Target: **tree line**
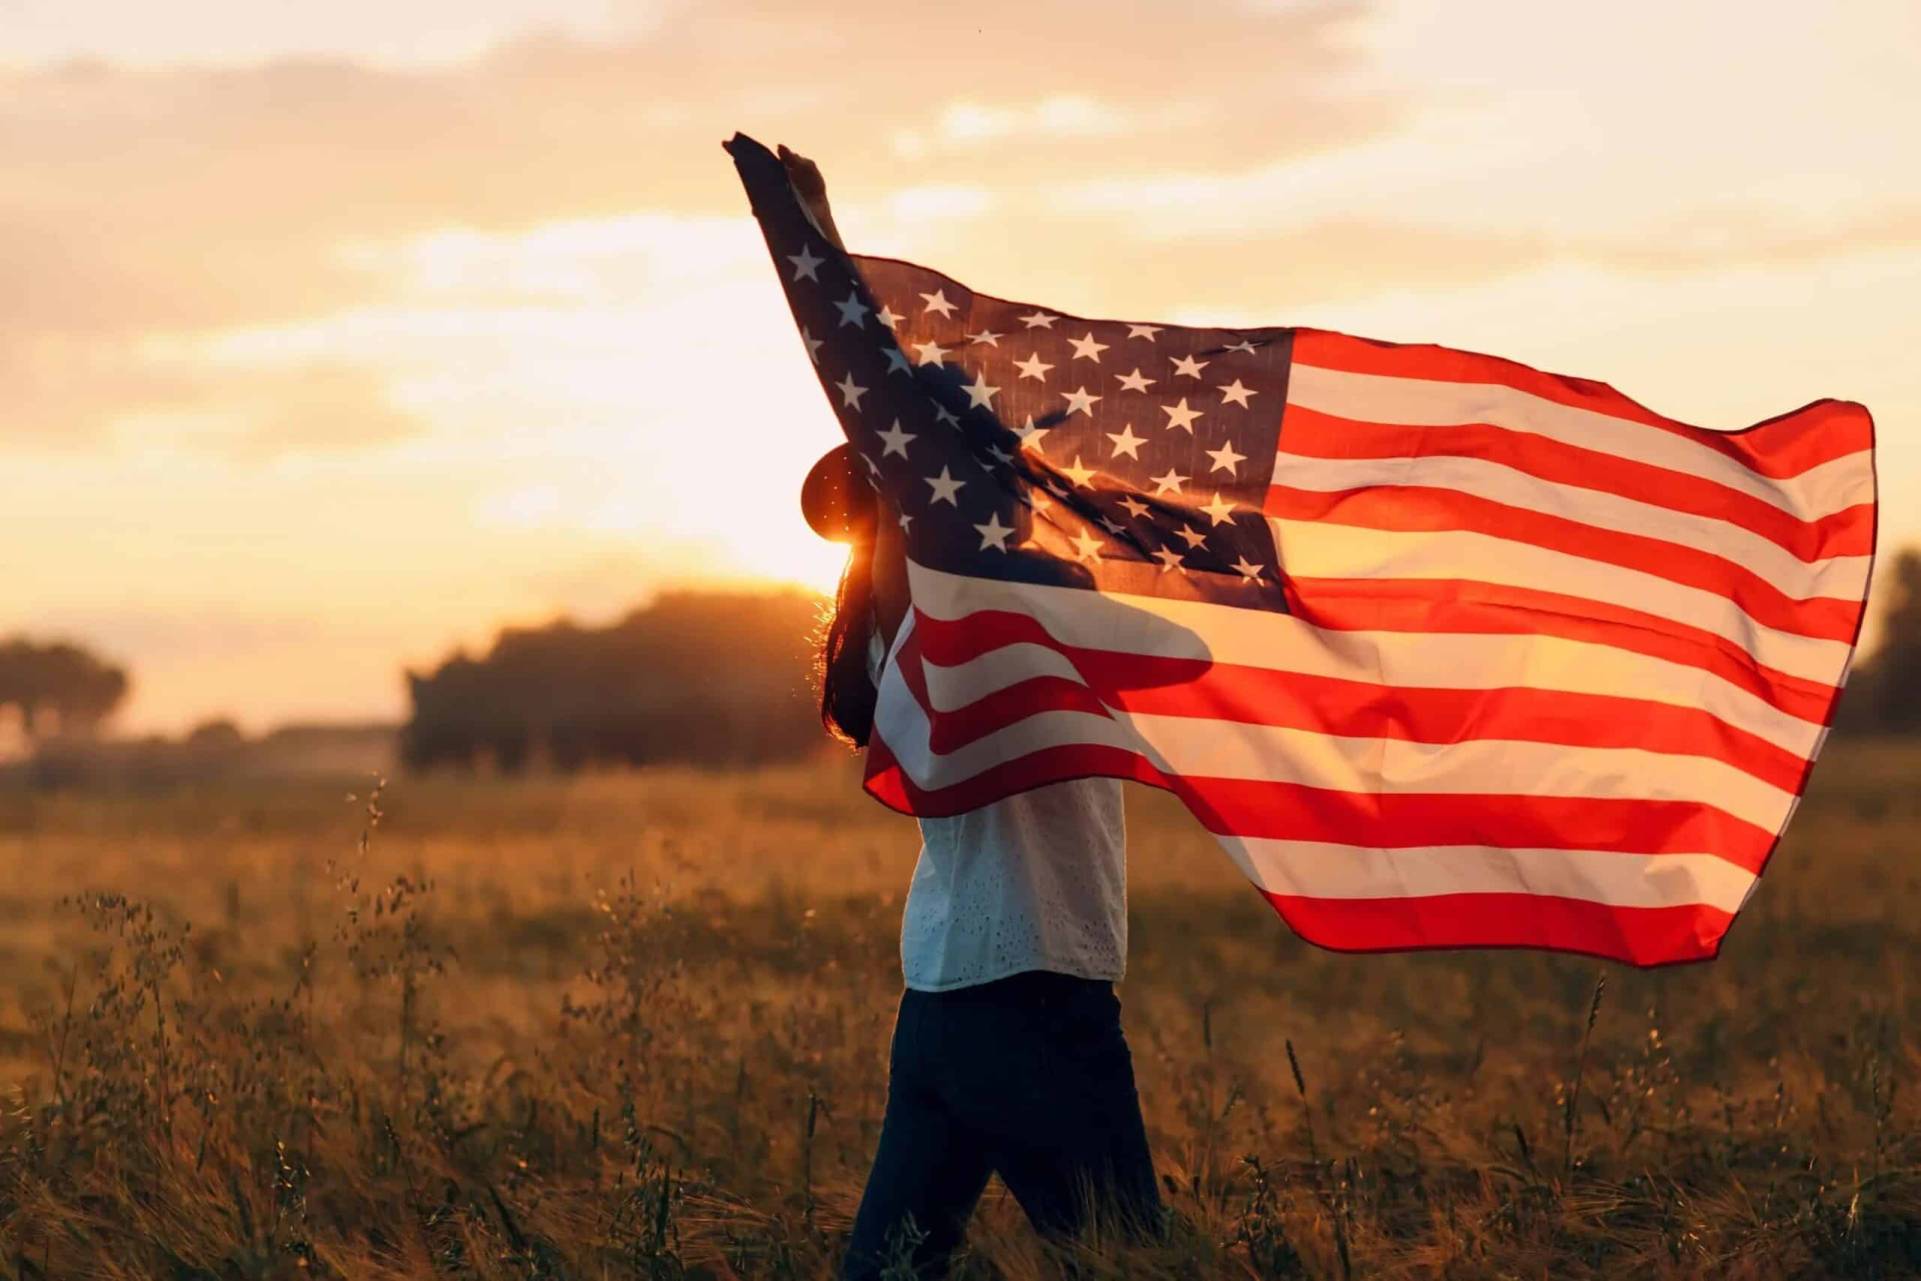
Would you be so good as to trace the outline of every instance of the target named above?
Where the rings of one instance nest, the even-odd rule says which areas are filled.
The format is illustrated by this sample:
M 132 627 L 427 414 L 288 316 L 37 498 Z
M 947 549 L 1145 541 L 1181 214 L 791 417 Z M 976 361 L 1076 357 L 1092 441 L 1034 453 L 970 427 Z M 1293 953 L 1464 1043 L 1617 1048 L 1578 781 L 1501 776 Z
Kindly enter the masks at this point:
M 1840 706 L 1837 728 L 1887 734 L 1921 733 L 1921 549 L 1903 549 L 1876 586 L 1881 604 L 1880 641 L 1871 655 L 1857 663 Z
M 799 592 L 749 593 L 678 592 L 664 595 L 607 628 L 582 627 L 563 620 L 544 627 L 505 629 L 483 656 L 456 653 L 429 672 L 407 672 L 412 714 L 401 735 L 401 759 L 413 768 L 489 766 L 511 772 L 534 766 L 569 770 L 592 764 L 642 764 L 673 761 L 717 765 L 757 763 L 799 756 L 823 742 L 808 676 L 821 599 Z

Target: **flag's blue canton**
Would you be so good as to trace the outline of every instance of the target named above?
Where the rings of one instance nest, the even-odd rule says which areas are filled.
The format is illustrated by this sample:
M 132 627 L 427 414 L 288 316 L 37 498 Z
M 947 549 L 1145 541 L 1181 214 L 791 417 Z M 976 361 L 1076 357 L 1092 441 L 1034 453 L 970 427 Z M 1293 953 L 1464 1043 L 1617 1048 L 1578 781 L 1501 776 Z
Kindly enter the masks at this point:
M 1082 320 L 973 293 L 937 272 L 893 260 L 846 256 L 831 245 L 801 212 L 784 182 L 758 191 L 750 173 L 749 186 L 808 351 L 847 434 L 918 563 L 950 572 L 1285 609 L 1276 546 L 1261 511 L 1272 474 L 1288 378 L 1291 330 L 1234 331 Z

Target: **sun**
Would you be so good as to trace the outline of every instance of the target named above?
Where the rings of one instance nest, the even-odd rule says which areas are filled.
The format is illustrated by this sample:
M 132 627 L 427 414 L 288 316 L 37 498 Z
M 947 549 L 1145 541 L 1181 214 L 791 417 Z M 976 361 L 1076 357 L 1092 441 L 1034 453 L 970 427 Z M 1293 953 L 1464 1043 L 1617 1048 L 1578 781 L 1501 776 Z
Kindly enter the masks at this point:
M 797 586 L 826 595 L 834 593 L 848 553 L 847 545 L 825 541 L 814 534 L 797 515 L 784 511 L 770 513 L 763 521 L 748 521 L 724 534 L 723 551 L 743 576 Z

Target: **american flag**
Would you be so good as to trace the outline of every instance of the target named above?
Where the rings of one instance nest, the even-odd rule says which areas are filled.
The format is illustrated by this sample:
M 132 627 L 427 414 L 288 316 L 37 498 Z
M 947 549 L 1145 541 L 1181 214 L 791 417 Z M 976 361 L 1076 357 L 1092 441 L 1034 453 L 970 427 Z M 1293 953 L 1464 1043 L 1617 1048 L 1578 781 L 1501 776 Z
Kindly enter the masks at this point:
M 729 144 L 822 386 L 906 544 L 913 607 L 884 667 L 865 786 L 887 805 L 921 816 L 958 813 L 1043 783 L 1088 775 L 1134 779 L 1178 794 L 1298 935 L 1337 951 L 1530 946 L 1652 965 L 1712 957 L 1765 866 L 1807 782 L 1858 638 L 1876 534 L 1872 420 L 1862 406 L 1828 399 L 1735 433 L 1694 428 L 1660 416 L 1607 386 L 1443 347 L 1389 344 L 1304 328 L 1237 330 L 1099 321 L 988 297 L 915 264 L 843 254 L 815 227 L 774 155 L 740 136 Z

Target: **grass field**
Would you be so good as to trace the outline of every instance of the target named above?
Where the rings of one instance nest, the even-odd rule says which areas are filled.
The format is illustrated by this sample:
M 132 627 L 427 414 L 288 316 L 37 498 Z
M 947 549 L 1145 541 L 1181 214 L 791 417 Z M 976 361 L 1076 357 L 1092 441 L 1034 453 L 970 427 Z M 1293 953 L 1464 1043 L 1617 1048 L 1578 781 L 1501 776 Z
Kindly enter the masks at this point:
M 529 781 L 398 780 L 370 833 L 365 784 L 293 783 L 121 795 L 0 795 L 0 1276 L 19 1277 L 813 1277 L 831 1275 L 861 1186 L 884 1100 L 884 1048 L 898 991 L 897 920 L 915 845 L 912 825 L 859 796 L 851 761 L 726 776 L 673 772 Z M 1830 749 L 1789 839 L 1716 964 L 1649 973 L 1541 954 L 1336 957 L 1295 941 L 1194 824 L 1159 794 L 1130 791 L 1133 953 L 1123 998 L 1159 1171 L 1177 1220 L 1166 1244 L 1129 1252 L 1097 1240 L 1051 1255 L 996 1190 L 977 1217 L 963 1275 L 1426 1277 L 1903 1277 L 1921 1274 L 1921 990 L 1921 748 L 1842 743 Z

